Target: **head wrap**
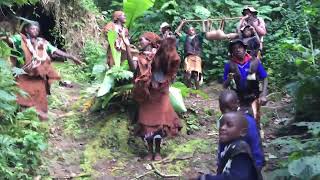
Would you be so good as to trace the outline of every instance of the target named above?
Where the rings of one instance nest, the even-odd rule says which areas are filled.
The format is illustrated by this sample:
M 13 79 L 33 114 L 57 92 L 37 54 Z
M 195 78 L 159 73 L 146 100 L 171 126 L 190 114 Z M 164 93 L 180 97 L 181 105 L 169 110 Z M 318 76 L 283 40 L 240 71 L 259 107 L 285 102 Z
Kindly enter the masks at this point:
M 155 33 L 151 32 L 147 32 L 143 33 L 140 37 L 144 37 L 145 38 L 149 41 L 150 41 L 153 47 L 158 47 L 160 43 L 161 38 Z
M 117 21 L 121 15 L 124 15 L 124 12 L 122 11 L 115 11 L 113 14 L 113 21 Z

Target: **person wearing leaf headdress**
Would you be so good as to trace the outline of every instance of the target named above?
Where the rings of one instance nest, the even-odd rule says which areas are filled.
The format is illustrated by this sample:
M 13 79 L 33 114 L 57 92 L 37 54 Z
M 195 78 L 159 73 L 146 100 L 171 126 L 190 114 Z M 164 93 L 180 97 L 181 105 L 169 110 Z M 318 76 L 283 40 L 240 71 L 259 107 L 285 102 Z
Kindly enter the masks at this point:
M 113 14 L 113 21 L 108 23 L 103 29 L 107 36 L 109 31 L 114 31 L 116 32 L 118 36 L 115 42 L 115 49 L 120 52 L 121 52 L 121 61 L 125 60 L 126 58 L 126 48 L 124 43 L 121 37 L 125 37 L 125 39 L 129 39 L 129 32 L 127 28 L 125 27 L 126 17 L 124 12 L 122 11 L 115 11 Z M 107 64 L 111 67 L 115 64 L 111 51 L 110 45 L 109 45 L 107 53 Z
M 146 32 L 139 37 L 140 46 L 140 53 L 136 56 L 132 56 L 130 51 L 127 52 L 130 69 L 135 72 L 134 81 L 133 97 L 139 105 L 138 118 L 138 123 L 140 126 L 139 133 L 146 143 L 147 144 L 149 153 L 146 157 L 146 160 L 161 160 L 160 147 L 162 139 L 167 136 L 176 136 L 182 127 L 180 121 L 171 104 L 169 98 L 169 86 L 175 76 L 180 64 L 180 58 L 176 50 L 176 42 L 175 38 L 166 38 L 162 40 L 157 34 L 150 32 Z M 130 44 L 128 40 L 125 40 L 126 47 L 129 51 Z M 155 151 L 153 151 L 154 145 L 155 147 Z
M 24 70 L 25 74 L 18 75 L 16 78 L 17 84 L 20 88 L 29 95 L 25 97 L 17 94 L 17 103 L 23 107 L 35 107 L 39 116 L 40 120 L 46 120 L 48 117 L 48 104 L 47 97 L 50 93 L 50 85 L 55 81 L 60 79 L 60 77 L 56 71 L 52 68 L 50 55 L 67 58 L 73 60 L 77 64 L 81 64 L 82 62 L 74 56 L 64 52 L 53 46 L 47 41 L 39 36 L 40 30 L 40 26 L 38 22 L 33 21 L 23 18 L 18 18 L 28 22 L 23 29 L 22 33 L 11 36 L 8 40 L 8 42 L 18 53 L 18 58 L 12 57 L 11 60 L 13 65 Z

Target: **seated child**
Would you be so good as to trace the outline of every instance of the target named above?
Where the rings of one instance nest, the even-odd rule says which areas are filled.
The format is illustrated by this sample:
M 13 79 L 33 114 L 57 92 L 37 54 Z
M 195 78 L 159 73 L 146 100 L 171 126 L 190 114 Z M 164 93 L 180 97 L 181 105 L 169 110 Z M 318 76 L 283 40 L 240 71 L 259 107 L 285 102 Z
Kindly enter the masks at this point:
M 220 126 L 219 131 L 219 143 L 222 143 L 225 147 L 223 151 L 219 152 L 219 163 L 217 171 L 217 175 L 212 175 L 208 174 L 200 176 L 198 179 L 201 180 L 258 180 L 262 179 L 261 175 L 257 169 L 255 165 L 254 160 L 252 159 L 249 145 L 242 139 L 246 134 L 247 126 L 247 122 L 245 116 L 240 112 L 230 112 L 223 115 Z
M 265 160 L 261 142 L 261 138 L 260 138 L 258 129 L 254 118 L 250 115 L 244 112 L 248 125 L 247 133 L 243 140 L 247 142 L 250 147 L 252 156 L 255 161 L 256 167 L 260 170 L 262 169 L 265 164 Z M 219 99 L 219 103 L 220 109 L 223 115 L 224 114 L 230 112 L 234 112 L 238 111 L 240 106 L 239 104 L 239 100 L 235 92 L 231 90 L 225 90 L 220 94 Z M 219 151 L 224 149 L 224 146 L 221 142 L 219 145 Z

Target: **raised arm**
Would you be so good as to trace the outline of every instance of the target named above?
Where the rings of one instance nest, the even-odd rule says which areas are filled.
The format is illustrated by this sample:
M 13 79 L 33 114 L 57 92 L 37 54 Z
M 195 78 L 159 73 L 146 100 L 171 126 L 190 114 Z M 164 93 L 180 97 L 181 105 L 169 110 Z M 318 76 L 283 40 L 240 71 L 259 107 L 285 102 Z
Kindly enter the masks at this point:
M 129 39 L 125 37 L 121 36 L 126 47 L 127 58 L 129 66 L 131 71 L 135 71 L 137 67 L 137 61 L 134 61 L 133 58 L 131 51 Z
M 184 20 L 183 19 L 175 31 L 175 32 L 180 38 L 182 35 L 180 32 L 182 28 L 186 21 Z
M 267 35 L 265 34 L 267 33 L 264 20 L 262 18 L 258 18 L 257 20 L 252 23 L 252 25 L 255 29 L 258 35 L 261 36 Z

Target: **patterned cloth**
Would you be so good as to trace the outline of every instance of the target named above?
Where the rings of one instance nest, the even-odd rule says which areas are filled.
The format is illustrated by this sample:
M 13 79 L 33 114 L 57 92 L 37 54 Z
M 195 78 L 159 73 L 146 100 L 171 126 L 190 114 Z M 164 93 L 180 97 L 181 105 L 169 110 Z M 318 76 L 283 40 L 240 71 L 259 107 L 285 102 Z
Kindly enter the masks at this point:
M 23 57 L 24 62 L 19 62 L 16 58 L 11 58 L 18 67 L 22 66 L 27 73 L 28 74 L 19 75 L 16 79 L 18 87 L 27 92 L 29 96 L 23 97 L 17 94 L 17 102 L 21 105 L 27 107 L 35 107 L 38 113 L 42 115 L 46 116 L 48 111 L 48 106 L 47 95 L 50 94 L 50 84 L 55 81 L 60 79 L 60 77 L 52 67 L 50 57 L 47 55 L 54 53 L 57 49 L 44 39 L 40 38 L 37 38 L 35 45 L 31 44 L 25 35 L 19 34 L 20 35 L 15 35 L 10 38 L 11 41 L 14 45 L 15 50 L 19 52 L 20 57 Z M 45 59 L 40 61 L 37 57 L 45 57 Z
M 184 63 L 184 67 L 185 71 L 192 73 L 190 72 L 194 71 L 200 73 L 202 73 L 202 61 L 200 57 L 196 55 L 188 55 L 185 59 Z

